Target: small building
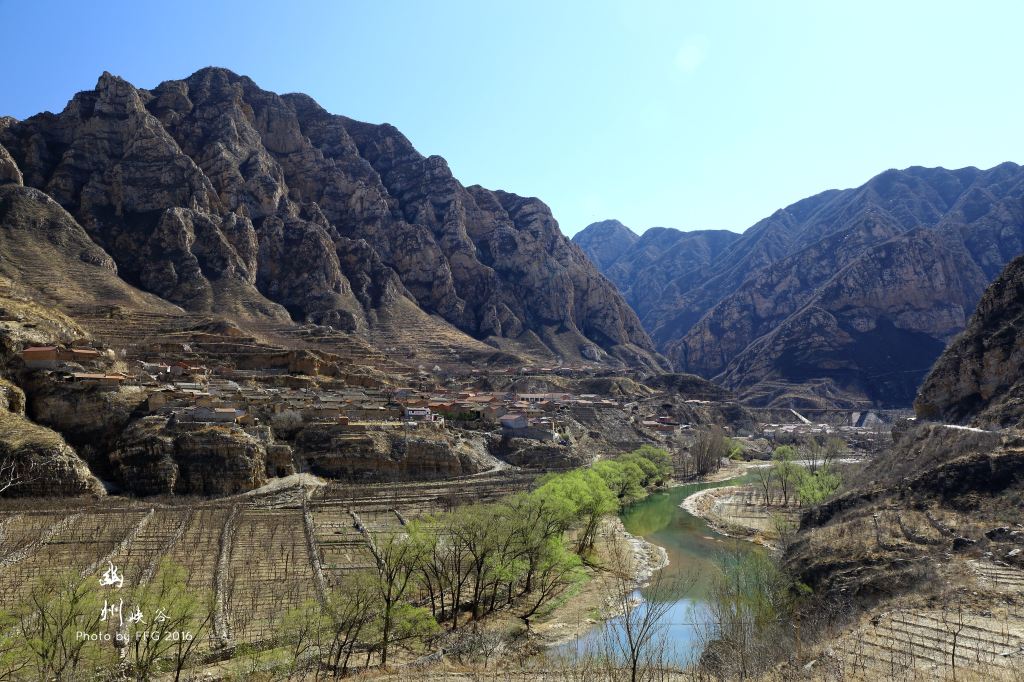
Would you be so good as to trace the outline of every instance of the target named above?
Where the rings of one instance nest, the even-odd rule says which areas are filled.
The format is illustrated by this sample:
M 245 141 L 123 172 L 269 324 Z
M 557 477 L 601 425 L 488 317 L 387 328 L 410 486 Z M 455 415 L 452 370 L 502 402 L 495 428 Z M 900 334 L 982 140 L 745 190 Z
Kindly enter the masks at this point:
M 72 348 L 68 349 L 58 349 L 57 354 L 58 360 L 65 362 L 88 363 L 96 362 L 101 356 L 100 352 L 91 348 Z
M 406 407 L 404 415 L 406 420 L 417 421 L 432 421 L 433 415 L 429 407 L 421 406 L 415 407 Z
M 519 413 L 509 413 L 499 417 L 499 422 L 503 429 L 511 430 L 526 429 L 529 425 L 526 415 Z
M 142 371 L 157 378 L 166 377 L 170 375 L 170 366 L 166 364 L 146 362 L 145 361 L 141 363 Z
M 239 411 L 234 408 L 226 407 L 212 407 L 200 406 L 189 408 L 184 410 L 180 418 L 183 421 L 222 423 L 234 423 L 239 416 Z
M 22 359 L 28 368 L 39 369 L 51 369 L 56 368 L 59 358 L 59 352 L 57 346 L 32 346 L 24 349 L 21 354 Z
M 150 393 L 147 399 L 147 409 L 151 412 L 155 412 L 167 406 L 172 403 L 172 395 L 170 391 L 164 390 L 159 390 L 152 393 Z
M 124 374 L 118 373 L 106 374 L 108 373 L 98 373 L 76 372 L 71 375 L 74 382 L 89 385 L 94 385 L 111 388 L 119 386 L 127 378 Z

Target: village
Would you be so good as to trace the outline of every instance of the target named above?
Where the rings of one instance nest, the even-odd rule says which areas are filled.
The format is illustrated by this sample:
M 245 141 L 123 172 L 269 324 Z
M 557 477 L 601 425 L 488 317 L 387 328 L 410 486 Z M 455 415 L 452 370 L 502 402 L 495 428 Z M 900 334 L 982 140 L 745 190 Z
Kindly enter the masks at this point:
M 561 429 L 566 419 L 605 410 L 636 410 L 636 403 L 594 394 L 575 394 L 567 392 L 542 392 L 488 391 L 471 389 L 476 375 L 468 373 L 456 380 L 449 378 L 444 385 L 428 386 L 422 375 L 416 379 L 420 387 L 350 386 L 340 379 L 302 372 L 290 373 L 282 369 L 244 370 L 221 366 L 212 368 L 184 360 L 120 359 L 116 350 L 95 347 L 84 342 L 60 346 L 28 346 L 20 354 L 27 370 L 49 370 L 66 383 L 109 391 L 131 386 L 146 394 L 145 405 L 149 414 L 167 416 L 172 424 L 233 424 L 242 427 L 268 426 L 290 432 L 310 423 L 327 424 L 354 432 L 394 429 L 446 429 L 499 430 L 507 437 L 564 442 Z M 629 418 L 646 429 L 663 435 L 689 427 L 669 416 L 650 414 Z M 544 368 L 522 368 L 538 374 L 571 374 L 571 370 Z

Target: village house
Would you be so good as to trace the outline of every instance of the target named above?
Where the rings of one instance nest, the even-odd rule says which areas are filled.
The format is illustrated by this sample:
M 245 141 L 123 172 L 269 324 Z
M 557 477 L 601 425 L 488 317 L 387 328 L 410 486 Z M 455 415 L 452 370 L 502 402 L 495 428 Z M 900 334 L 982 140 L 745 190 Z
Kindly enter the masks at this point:
M 25 348 L 21 354 L 22 359 L 28 368 L 37 369 L 51 369 L 56 368 L 58 361 L 58 348 L 55 346 L 36 346 Z
M 407 421 L 426 422 L 443 422 L 443 418 L 433 413 L 429 407 L 409 407 L 405 409 L 404 417 Z
M 101 357 L 101 353 L 97 350 L 90 348 L 71 348 L 69 349 L 58 349 L 57 355 L 59 360 L 65 362 L 90 363 L 98 361 Z
M 214 407 L 198 406 L 185 409 L 178 413 L 176 413 L 179 420 L 185 422 L 218 423 L 234 423 L 240 415 L 240 411 L 230 407 Z
M 171 367 L 167 364 L 148 362 L 144 361 L 140 363 L 141 371 L 155 379 L 160 380 L 167 380 L 170 378 Z
M 673 432 L 678 428 L 679 424 L 666 417 L 656 417 L 650 416 L 641 420 L 641 425 L 656 431 L 663 432 Z
M 159 390 L 149 394 L 147 398 L 147 410 L 151 413 L 156 412 L 173 404 L 173 392 L 166 390 Z
M 508 430 L 513 431 L 527 428 L 529 424 L 526 415 L 519 413 L 509 413 L 499 417 L 499 422 L 503 430 Z
M 342 406 L 338 404 L 333 405 L 313 405 L 306 408 L 302 411 L 303 420 L 330 420 L 334 421 L 342 416 Z
M 119 373 L 96 373 L 76 372 L 72 374 L 72 381 L 82 384 L 99 386 L 106 388 L 115 388 L 120 385 L 127 379 L 126 375 Z
M 553 424 L 548 418 L 531 419 L 520 413 L 510 413 L 498 418 L 501 424 L 503 435 L 518 438 L 524 438 L 543 441 L 553 440 L 556 436 Z

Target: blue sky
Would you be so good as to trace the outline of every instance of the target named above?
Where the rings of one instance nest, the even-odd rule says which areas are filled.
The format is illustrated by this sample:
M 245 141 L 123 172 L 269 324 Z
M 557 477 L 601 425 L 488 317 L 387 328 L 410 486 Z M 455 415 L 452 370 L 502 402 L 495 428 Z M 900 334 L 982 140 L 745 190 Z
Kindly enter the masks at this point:
M 460 181 L 540 197 L 550 205 L 564 232 L 570 235 L 594 220 L 615 217 L 639 231 L 654 224 L 689 229 L 722 228 L 740 231 L 784 205 L 827 188 L 856 186 L 886 168 L 925 165 L 989 167 L 1005 160 L 1024 162 L 1024 55 L 1020 48 L 1023 2 L 831 2 L 537 1 L 219 2 L 0 2 L 7 67 L 0 72 L 0 113 L 22 118 L 42 110 L 60 111 L 75 91 L 92 88 L 104 69 L 146 88 L 214 64 L 251 76 L 265 90 L 308 93 L 330 111 L 373 122 L 392 122 L 424 153 L 444 155 Z

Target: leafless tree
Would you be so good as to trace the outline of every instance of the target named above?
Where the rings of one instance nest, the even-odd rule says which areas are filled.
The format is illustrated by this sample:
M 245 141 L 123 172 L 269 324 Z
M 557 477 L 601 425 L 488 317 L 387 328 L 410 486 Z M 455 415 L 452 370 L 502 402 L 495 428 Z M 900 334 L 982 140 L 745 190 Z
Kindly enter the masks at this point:
M 678 579 L 668 579 L 660 570 L 645 589 L 645 597 L 641 598 L 636 590 L 630 557 L 625 549 L 617 545 L 613 548 L 609 568 L 613 571 L 616 606 L 621 616 L 606 623 L 601 640 L 603 658 L 611 667 L 625 663 L 626 670 L 620 679 L 628 679 L 632 682 L 651 679 L 653 672 L 668 667 L 669 644 L 667 636 L 667 618 L 674 603 L 690 590 L 696 581 L 689 576 Z
M 802 448 L 804 458 L 806 461 L 806 467 L 810 473 L 815 474 L 822 465 L 825 455 L 825 448 L 815 435 L 809 435 L 805 440 Z
M 951 636 L 951 645 L 950 658 L 953 682 L 957 681 L 957 652 L 961 636 L 967 625 L 966 616 L 963 605 L 963 595 L 958 593 L 954 602 L 946 601 L 942 613 L 942 620 L 944 628 Z
M 848 449 L 847 443 L 840 438 L 834 437 L 828 439 L 825 444 L 823 453 L 822 467 L 829 468 L 837 460 L 841 458 L 847 453 Z
M 721 460 L 728 455 L 728 446 L 724 433 L 720 427 L 714 426 L 709 429 L 700 431 L 690 449 L 690 453 L 693 463 L 693 473 L 697 476 L 703 476 L 718 470 L 721 465 Z
M 38 478 L 39 473 L 35 468 L 34 463 L 29 463 L 28 467 L 20 467 L 15 459 L 11 455 L 0 459 L 0 496 L 4 495 L 6 491 L 11 490 L 19 486 L 24 486 Z
M 773 498 L 774 469 L 769 466 L 762 466 L 754 469 L 754 477 L 761 492 L 764 504 L 766 507 L 771 505 Z

